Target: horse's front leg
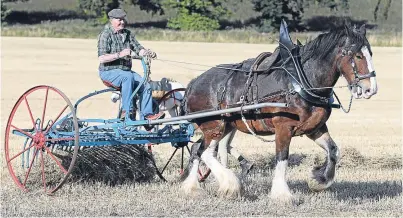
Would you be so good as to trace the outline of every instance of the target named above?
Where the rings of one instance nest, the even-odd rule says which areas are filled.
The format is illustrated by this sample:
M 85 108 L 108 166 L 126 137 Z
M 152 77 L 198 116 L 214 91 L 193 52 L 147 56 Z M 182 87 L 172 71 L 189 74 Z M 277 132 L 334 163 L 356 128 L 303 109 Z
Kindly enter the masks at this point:
M 339 159 L 339 150 L 337 146 L 331 137 L 328 131 L 326 124 L 324 124 L 319 130 L 313 133 L 306 136 L 311 139 L 325 150 L 327 154 L 326 162 L 321 166 L 315 167 L 312 171 L 312 175 L 310 181 L 307 183 L 311 190 L 317 191 L 321 191 L 328 188 L 333 184 L 335 175 L 335 166 Z
M 276 134 L 275 138 L 276 148 L 276 163 L 272 185 L 270 196 L 273 200 L 283 202 L 292 202 L 293 198 L 287 183 L 286 178 L 286 170 L 288 165 L 289 151 L 289 146 L 291 141 L 292 135 L 292 131 L 286 126 L 281 126 L 275 129 Z

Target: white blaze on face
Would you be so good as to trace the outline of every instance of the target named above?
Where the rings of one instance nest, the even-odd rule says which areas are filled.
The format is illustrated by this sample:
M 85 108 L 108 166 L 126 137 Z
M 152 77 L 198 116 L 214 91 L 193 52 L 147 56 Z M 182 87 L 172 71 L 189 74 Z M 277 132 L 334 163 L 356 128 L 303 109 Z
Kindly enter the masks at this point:
M 364 45 L 361 49 L 362 52 L 365 57 L 367 62 L 367 66 L 370 73 L 375 71 L 374 66 L 373 68 L 372 58 L 367 47 L 365 46 Z M 371 85 L 370 96 L 376 94 L 378 89 L 377 86 L 376 78 L 375 77 L 371 77 L 370 79 Z

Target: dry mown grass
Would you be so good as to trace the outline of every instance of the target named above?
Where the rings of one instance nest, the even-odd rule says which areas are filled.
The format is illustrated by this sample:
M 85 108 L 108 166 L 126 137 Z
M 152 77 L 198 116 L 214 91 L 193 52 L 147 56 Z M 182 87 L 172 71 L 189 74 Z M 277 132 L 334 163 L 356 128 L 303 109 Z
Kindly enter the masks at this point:
M 239 133 L 235 135 L 234 145 L 247 157 L 255 163 L 255 170 L 243 181 L 244 187 L 243 198 L 234 200 L 222 199 L 216 196 L 216 185 L 212 176 L 202 185 L 203 191 L 197 196 L 185 196 L 181 194 L 178 171 L 180 155 L 176 155 L 166 177 L 170 182 L 164 183 L 157 177 L 149 155 L 142 146 L 90 149 L 80 154 L 82 158 L 71 180 L 52 196 L 45 195 L 41 188 L 25 194 L 18 190 L 10 178 L 2 154 L 1 190 L 2 206 L 1 215 L 5 217 L 10 216 L 401 216 L 402 207 L 401 90 L 401 48 L 383 48 L 373 47 L 374 63 L 377 70 L 377 76 L 380 89 L 378 94 L 368 101 L 360 100 L 354 101 L 352 112 L 346 115 L 340 111 L 334 111 L 328 123 L 330 133 L 340 148 L 342 158 L 338 166 L 335 185 L 323 192 L 316 193 L 309 190 L 306 183 L 309 174 L 314 165 L 322 163 L 325 154 L 321 148 L 305 137 L 293 138 L 288 175 L 290 188 L 299 201 L 297 206 L 278 205 L 269 198 L 274 162 L 274 145 L 262 143 L 251 136 Z M 9 112 L 17 98 L 27 89 L 38 84 L 51 84 L 65 92 L 73 102 L 85 94 L 103 88 L 96 72 L 96 42 L 92 40 L 84 40 L 25 38 L 2 38 L 2 45 L 2 137 Z M 272 51 L 275 46 L 269 45 L 175 43 L 159 42 L 144 42 L 145 45 L 158 51 L 161 59 L 178 60 L 209 65 L 236 62 L 255 56 L 263 51 Z M 166 62 L 154 61 L 152 71 L 155 79 L 168 75 L 185 84 L 198 75 L 199 71 L 177 67 Z M 116 114 L 109 109 L 109 95 L 95 99 L 81 108 L 80 117 L 107 117 Z M 174 149 L 167 144 L 153 146 L 158 165 L 167 159 Z M 230 167 L 239 174 L 240 170 L 236 160 L 230 157 Z M 347 101 L 348 96 L 344 90 L 335 90 Z

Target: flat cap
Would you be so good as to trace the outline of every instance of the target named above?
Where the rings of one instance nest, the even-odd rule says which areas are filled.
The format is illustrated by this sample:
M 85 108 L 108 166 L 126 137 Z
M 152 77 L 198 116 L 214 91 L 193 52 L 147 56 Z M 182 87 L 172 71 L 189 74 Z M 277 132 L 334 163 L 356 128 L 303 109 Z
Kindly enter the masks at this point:
M 120 9 L 114 9 L 112 10 L 108 13 L 108 17 L 111 18 L 125 18 L 126 16 L 126 12 L 124 10 Z

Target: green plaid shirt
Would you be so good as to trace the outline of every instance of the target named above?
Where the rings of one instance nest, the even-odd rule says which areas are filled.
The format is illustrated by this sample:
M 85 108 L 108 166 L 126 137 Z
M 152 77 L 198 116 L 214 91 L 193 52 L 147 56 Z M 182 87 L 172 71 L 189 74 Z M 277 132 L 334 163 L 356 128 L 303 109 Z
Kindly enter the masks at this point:
M 102 55 L 115 53 L 120 52 L 124 49 L 129 48 L 134 51 L 138 54 L 140 50 L 144 48 L 135 38 L 133 34 L 131 34 L 130 30 L 126 29 L 121 30 L 120 33 L 114 31 L 113 27 L 108 23 L 98 37 L 98 57 Z M 99 68 L 100 71 L 104 71 L 114 69 L 131 70 L 132 62 L 131 58 L 121 58 L 114 61 L 106 63 L 100 63 Z

